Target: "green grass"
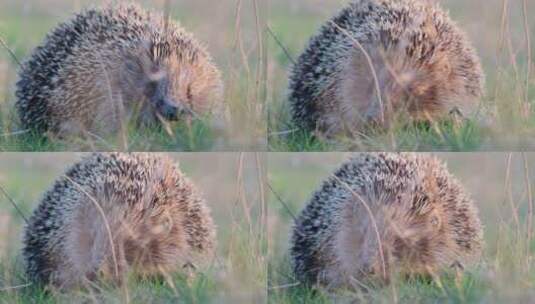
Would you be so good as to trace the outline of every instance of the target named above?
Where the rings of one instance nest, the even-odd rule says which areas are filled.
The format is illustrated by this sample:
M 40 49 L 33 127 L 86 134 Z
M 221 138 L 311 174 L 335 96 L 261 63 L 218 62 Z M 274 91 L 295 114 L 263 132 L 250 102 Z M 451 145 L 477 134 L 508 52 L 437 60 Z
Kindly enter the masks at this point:
M 270 266 L 269 281 L 276 284 L 270 287 L 269 298 L 269 303 L 331 303 L 335 301 L 356 301 L 376 303 L 483 303 L 489 290 L 493 287 L 490 281 L 484 278 L 483 274 L 477 271 L 467 272 L 460 276 L 449 273 L 442 276 L 439 283 L 429 280 L 420 278 L 406 279 L 395 279 L 390 285 L 382 287 L 373 286 L 373 282 L 369 283 L 369 290 L 339 290 L 334 293 L 323 289 L 311 286 L 302 286 L 293 278 L 293 274 L 286 271 L 290 268 L 289 261 L 285 257 L 282 262 Z
M 218 284 L 214 278 L 216 272 L 197 273 L 190 277 L 186 277 L 182 275 L 175 275 L 168 280 L 162 278 L 156 279 L 137 279 L 133 277 L 127 278 L 125 286 L 117 287 L 102 281 L 93 288 L 79 288 L 65 292 L 66 291 L 55 290 L 45 286 L 32 285 L 26 286 L 28 281 L 22 269 L 10 269 L 11 265 L 18 263 L 12 262 L 6 265 L 0 263 L 0 273 L 10 272 L 11 280 L 0 279 L 0 286 L 10 286 L 14 288 L 0 292 L 0 302 L 5 303 L 60 303 L 89 302 L 120 303 L 128 299 L 129 303 L 213 303 L 220 292 Z
M 196 120 L 189 123 L 171 123 L 170 132 L 161 126 L 139 128 L 135 126 L 129 126 L 126 135 L 126 139 L 124 142 L 121 136 L 115 136 L 106 138 L 96 137 L 89 137 L 86 139 L 74 138 L 62 139 L 46 136 L 32 132 L 17 134 L 7 135 L 0 137 L 0 151 L 63 151 L 67 150 L 74 151 L 111 151 L 115 150 L 136 151 L 175 151 L 179 152 L 198 151 L 208 151 L 214 148 L 216 139 L 219 135 L 216 130 L 210 127 L 210 122 L 207 119 L 203 120 Z
M 466 119 L 460 122 L 449 120 L 430 123 L 405 123 L 402 119 L 396 120 L 388 130 L 370 127 L 352 138 L 341 136 L 328 139 L 318 136 L 313 132 L 302 130 L 295 126 L 284 114 L 285 110 L 278 110 L 282 112 L 275 117 L 284 117 L 283 122 L 271 120 L 272 125 L 282 124 L 274 130 L 269 129 L 269 151 L 305 152 L 340 151 L 445 151 L 453 152 L 462 151 L 472 151 L 481 149 L 485 143 L 489 141 L 491 136 L 489 129 L 482 126 L 475 119 L 471 120 Z

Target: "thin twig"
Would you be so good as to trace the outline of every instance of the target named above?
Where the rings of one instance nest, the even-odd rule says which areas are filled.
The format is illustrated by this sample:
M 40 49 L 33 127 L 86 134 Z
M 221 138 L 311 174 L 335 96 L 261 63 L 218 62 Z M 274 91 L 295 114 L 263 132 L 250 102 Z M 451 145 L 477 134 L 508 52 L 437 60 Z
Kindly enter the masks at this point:
M 123 101 L 120 94 L 116 100 L 113 95 L 113 90 L 110 76 L 104 64 L 104 60 L 100 53 L 97 52 L 96 55 L 98 57 L 100 66 L 102 70 L 107 87 L 106 87 L 108 95 L 109 101 L 114 107 L 114 114 L 118 117 L 116 117 L 119 121 L 119 125 L 120 131 L 119 133 L 121 136 L 122 151 L 128 151 L 128 140 L 124 121 L 125 113 Z
M 14 61 L 20 66 L 22 65 L 20 61 L 18 59 L 14 53 L 9 47 L 2 37 L 0 37 L 0 42 L 3 46 L 8 52 Z
M 259 153 L 255 153 L 255 157 L 257 170 L 257 175 L 259 190 L 258 188 L 260 199 L 260 232 L 261 230 L 260 237 L 261 241 L 265 236 L 264 232 L 267 225 L 266 220 L 266 214 L 267 214 L 265 197 L 265 180 L 264 169 L 263 165 L 264 163 L 261 158 L 262 158 L 263 154 Z
M 174 137 L 174 133 L 169 122 L 162 116 L 157 112 L 156 111 L 156 116 L 158 120 L 159 120 L 167 134 L 172 138 Z
M 163 14 L 164 21 L 164 31 L 166 34 L 167 36 L 168 32 L 170 17 L 170 10 L 171 6 L 170 4 L 170 0 L 166 0 L 164 4 L 164 16 Z
M 531 36 L 528 19 L 527 2 L 526 0 L 523 0 L 523 11 L 524 27 L 526 39 L 527 49 L 527 72 L 526 81 L 525 96 L 525 100 L 526 104 L 530 104 L 529 95 L 529 91 L 531 75 L 531 66 L 532 62 L 531 53 Z
M 238 201 L 240 201 L 242 206 L 244 216 L 248 225 L 249 230 L 249 234 L 252 235 L 253 227 L 253 220 L 251 216 L 251 208 L 248 204 L 247 196 L 245 190 L 245 186 L 244 171 L 246 159 L 246 155 L 244 152 L 240 152 L 238 161 L 238 165 L 237 169 L 238 173 L 237 178 L 237 185 Z
M 511 177 L 511 171 L 512 157 L 513 157 L 512 153 L 507 154 L 506 167 L 506 172 L 505 183 L 504 187 L 506 196 L 505 200 L 509 202 L 511 208 L 512 216 L 516 226 L 516 237 L 518 238 L 520 234 L 521 229 L 520 226 L 520 220 L 518 214 L 518 208 L 516 207 L 513 199 Z
M 4 187 L 0 185 L 0 189 L 10 202 L 14 207 L 16 210 L 26 223 L 26 224 L 30 224 L 28 220 L 22 211 L 14 200 L 7 192 L 4 188 Z
M 272 30 L 268 24 L 266 27 L 268 32 L 273 38 L 274 40 L 282 50 L 288 59 L 295 65 L 296 65 L 296 62 L 290 53 L 288 49 L 284 46 L 282 42 L 275 34 Z
M 12 290 L 19 289 L 31 286 L 33 284 L 31 283 L 26 283 L 28 284 L 24 284 L 15 286 L 4 287 L 0 288 L 0 292 L 2 292 Z
M 360 42 L 355 38 L 346 30 L 334 22 L 330 21 L 334 26 L 351 40 L 359 49 L 365 57 L 369 65 L 374 81 L 376 93 L 381 111 L 381 120 L 384 125 L 385 121 L 385 113 L 384 104 L 382 99 L 380 86 L 378 77 L 374 67 L 373 62 L 371 58 Z
M 268 137 L 276 137 L 278 136 L 290 134 L 296 132 L 300 130 L 296 128 L 295 129 L 282 131 L 276 132 L 272 132 L 268 134 Z
M 302 283 L 299 282 L 295 282 L 297 283 L 293 283 L 281 285 L 276 286 L 268 287 L 268 290 L 272 290 L 287 289 L 293 287 L 298 286 Z
M 260 86 L 262 81 L 262 69 L 264 60 L 263 47 L 263 34 L 261 29 L 260 12 L 257 0 L 253 0 L 253 10 L 255 18 L 255 24 L 257 43 L 257 50 L 258 54 L 257 59 L 256 75 L 255 88 L 256 102 L 260 104 L 261 92 Z
M 26 130 L 22 130 L 11 132 L 1 134 L 2 137 L 8 137 L 15 136 L 28 133 L 32 130 L 29 129 L 24 129 Z
M 366 210 L 370 217 L 376 236 L 378 242 L 380 259 L 381 259 L 383 276 L 385 278 L 387 277 L 386 272 L 386 264 L 384 255 L 383 246 L 378 227 L 376 220 L 371 209 L 361 196 L 351 188 L 348 184 L 344 182 L 337 176 L 333 175 L 334 179 L 349 191 L 355 197 L 360 201 Z
M 525 153 L 522 153 L 524 163 L 525 177 L 525 181 L 527 189 L 528 195 L 528 203 L 527 226 L 527 243 L 528 257 L 530 256 L 532 235 L 533 225 L 533 197 L 532 193 L 531 182 L 529 172 L 529 167 L 527 157 Z M 530 265 L 528 262 L 528 269 Z
M 99 141 L 104 145 L 107 146 L 108 151 L 113 149 L 113 146 L 107 141 L 103 138 L 98 135 L 86 130 L 85 129 L 84 134 L 94 138 Z M 95 150 L 97 149 L 94 147 L 92 147 L 93 152 Z M 93 143 L 92 139 L 89 143 Z M 94 146 L 93 144 L 92 146 Z
M 496 51 L 496 64 L 495 68 L 497 72 L 496 79 L 497 83 L 501 83 L 502 74 L 500 71 L 500 59 L 505 48 L 506 48 L 505 43 L 506 45 L 505 38 L 507 25 L 508 19 L 507 20 L 508 12 L 507 10 L 508 6 L 507 0 L 503 0 L 502 3 L 500 29 L 498 36 L 498 41 Z M 499 90 L 499 86 L 495 84 L 493 95 L 496 100 Z
M 273 189 L 272 185 L 268 182 L 267 185 L 272 193 L 273 193 L 279 202 L 283 205 L 286 210 L 290 215 L 293 219 L 295 222 L 297 219 L 296 217 L 289 207 L 282 199 L 280 195 Z
M 109 223 L 107 219 L 104 211 L 98 202 L 84 189 L 77 183 L 68 176 L 64 174 L 64 177 L 74 185 L 85 195 L 91 200 L 100 214 L 104 221 L 105 228 L 106 228 L 111 248 L 110 247 L 112 254 L 112 258 L 114 262 L 114 270 L 118 279 L 119 277 L 118 261 L 113 241 L 113 237 Z
M 234 48 L 238 48 L 238 46 L 240 43 L 240 38 L 241 30 L 240 32 L 241 26 L 241 11 L 242 5 L 241 7 L 242 2 L 241 0 L 237 0 L 236 5 L 234 18 L 235 22 L 234 27 L 236 33 L 233 44 Z

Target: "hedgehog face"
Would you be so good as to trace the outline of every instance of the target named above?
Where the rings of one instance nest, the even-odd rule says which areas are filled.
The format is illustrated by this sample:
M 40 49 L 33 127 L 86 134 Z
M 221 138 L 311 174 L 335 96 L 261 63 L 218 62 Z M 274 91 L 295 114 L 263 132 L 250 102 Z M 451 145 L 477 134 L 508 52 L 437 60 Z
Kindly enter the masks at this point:
M 177 55 L 166 57 L 163 61 L 168 82 L 168 95 L 174 100 L 178 100 L 184 108 L 190 111 L 192 115 L 200 115 L 210 113 L 214 111 L 222 101 L 223 86 L 219 72 L 206 56 L 200 53 L 188 56 Z
M 174 98 L 170 93 L 170 86 L 168 77 L 165 72 L 163 72 L 158 69 L 153 74 L 149 74 L 145 88 L 145 94 L 150 103 L 157 113 L 167 120 L 175 121 L 179 119 L 179 117 L 184 117 L 193 114 L 192 110 L 186 105 L 186 103 L 179 100 L 175 100 Z
M 154 121 L 156 114 L 167 120 L 177 120 L 181 117 L 191 115 L 192 111 L 185 101 L 177 99 L 172 95 L 173 89 L 171 86 L 170 77 L 165 67 L 160 64 L 154 62 L 146 52 L 137 52 L 126 57 L 121 76 L 123 95 L 129 99 L 140 103 L 142 110 L 142 118 L 151 117 Z
M 221 87 L 218 74 L 214 71 L 207 70 L 202 64 L 198 66 L 187 63 L 178 63 L 175 58 L 168 58 L 163 64 L 152 73 L 147 76 L 149 80 L 146 86 L 146 95 L 151 103 L 159 114 L 165 118 L 171 120 L 177 120 L 181 118 L 198 118 L 201 114 L 209 113 L 212 109 L 221 99 Z
M 158 82 L 157 89 L 152 96 L 151 100 L 157 105 L 163 104 L 161 112 L 174 112 L 181 116 L 196 116 L 209 113 L 222 101 L 222 86 L 220 74 L 207 55 L 197 46 L 189 45 L 180 38 L 174 38 L 166 42 L 153 43 L 149 50 L 151 62 L 157 62 L 148 69 L 148 78 Z

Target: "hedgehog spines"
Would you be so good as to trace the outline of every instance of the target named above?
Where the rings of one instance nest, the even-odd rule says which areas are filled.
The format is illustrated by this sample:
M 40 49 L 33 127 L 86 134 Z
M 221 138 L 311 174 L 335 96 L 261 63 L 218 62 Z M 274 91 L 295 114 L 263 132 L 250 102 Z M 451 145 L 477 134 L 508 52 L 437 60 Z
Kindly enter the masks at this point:
M 223 86 L 220 73 L 203 45 L 172 20 L 165 28 L 163 16 L 145 11 L 135 4 L 110 5 L 100 8 L 86 9 L 68 21 L 56 27 L 23 65 L 17 85 L 17 108 L 23 127 L 41 132 L 49 131 L 55 134 L 88 132 L 102 134 L 114 133 L 118 128 L 118 120 L 130 119 L 138 115 L 141 122 L 150 123 L 157 121 L 156 114 L 173 121 L 188 116 L 191 111 L 200 114 L 215 112 L 220 106 Z
M 45 195 L 31 218 L 25 233 L 23 252 L 29 277 L 34 281 L 52 284 L 59 287 L 66 288 L 100 277 L 117 281 L 130 271 L 142 276 L 150 276 L 181 271 L 185 264 L 206 265 L 211 261 L 215 244 L 215 228 L 208 208 L 193 184 L 182 174 L 172 161 L 163 156 L 112 153 L 108 154 L 92 154 L 70 168 Z
M 316 130 L 328 136 L 357 132 L 370 123 L 388 126 L 395 114 L 407 113 L 412 120 L 430 120 L 443 118 L 453 109 L 458 109 L 469 118 L 482 95 L 484 78 L 479 59 L 466 36 L 437 5 L 421 0 L 359 0 L 351 3 L 330 21 L 323 25 L 317 34 L 310 41 L 291 71 L 289 97 L 294 123 L 302 129 L 312 131 Z
M 291 254 L 294 271 L 300 281 L 334 288 L 339 287 L 354 288 L 353 279 L 379 279 L 387 281 L 392 274 L 399 273 L 409 275 L 433 275 L 455 265 L 470 266 L 480 259 L 483 243 L 481 225 L 477 210 L 469 196 L 458 182 L 437 159 L 420 155 L 379 153 L 359 155 L 344 163 L 322 186 L 313 196 L 296 221 L 292 236 Z M 367 204 L 373 215 L 369 215 L 363 204 Z

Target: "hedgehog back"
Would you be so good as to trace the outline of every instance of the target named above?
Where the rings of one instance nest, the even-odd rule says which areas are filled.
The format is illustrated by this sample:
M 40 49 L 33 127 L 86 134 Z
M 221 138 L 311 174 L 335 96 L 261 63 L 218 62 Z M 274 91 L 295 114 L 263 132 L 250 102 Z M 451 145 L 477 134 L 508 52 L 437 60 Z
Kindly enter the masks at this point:
M 96 153 L 75 164 L 61 177 L 57 180 L 53 186 L 44 196 L 31 218 L 25 231 L 23 253 L 26 263 L 28 275 L 34 280 L 46 283 L 58 279 L 60 266 L 69 259 L 69 244 L 66 244 L 69 224 L 81 208 L 87 208 L 89 203 L 87 197 L 102 198 L 120 197 L 118 200 L 98 201 L 103 210 L 108 210 L 106 216 L 109 221 L 116 218 L 136 218 L 136 212 L 143 215 L 151 209 L 166 208 L 156 197 L 145 197 L 154 192 L 150 188 L 167 182 L 162 180 L 162 171 L 170 170 L 172 184 L 165 187 L 174 187 L 173 191 L 166 193 L 157 193 L 152 195 L 169 195 L 168 193 L 179 193 L 180 196 L 172 197 L 170 208 L 178 208 L 185 216 L 180 221 L 183 226 L 182 231 L 189 248 L 199 255 L 209 254 L 214 248 L 214 227 L 208 209 L 195 188 L 171 161 L 158 155 L 141 153 L 128 154 L 114 153 Z M 117 206 L 109 206 L 110 202 Z
M 380 210 L 381 206 L 389 206 L 394 209 L 412 210 L 416 211 L 420 208 L 425 208 L 420 199 L 410 202 L 408 206 L 395 206 L 388 202 L 397 201 L 399 197 L 419 193 L 426 196 L 425 184 L 430 181 L 438 186 L 437 208 L 441 209 L 448 240 L 452 240 L 448 248 L 442 248 L 445 260 L 449 260 L 454 254 L 462 262 L 470 263 L 476 261 L 481 252 L 482 244 L 482 229 L 477 210 L 457 180 L 448 172 L 443 164 L 434 158 L 423 155 L 387 153 L 365 153 L 354 157 L 345 163 L 335 172 L 333 177 L 328 178 L 314 194 L 297 219 L 293 228 L 290 252 L 295 273 L 298 279 L 304 282 L 333 284 L 333 278 L 343 281 L 341 271 L 351 271 L 342 266 L 343 252 L 338 249 L 337 237 L 342 229 L 346 229 L 346 212 L 350 203 L 355 202 L 355 192 L 366 202 L 371 210 Z M 354 260 L 360 253 L 346 249 Z M 365 220 L 368 216 L 358 213 L 355 220 Z M 377 218 L 380 231 L 384 231 L 381 226 L 382 218 Z M 353 209 L 353 212 L 365 212 L 363 208 Z M 359 251 L 362 244 L 353 244 Z M 407 218 L 397 218 L 401 221 Z M 399 227 L 404 227 L 400 221 Z M 438 265 L 443 267 L 448 265 Z
M 66 75 L 62 75 L 62 70 L 68 60 L 74 56 L 78 56 L 77 52 L 81 45 L 85 45 L 95 48 L 114 41 L 113 45 L 119 51 L 129 45 L 123 42 L 128 41 L 134 43 L 145 37 L 152 31 L 151 24 L 158 24 L 151 15 L 146 13 L 136 5 L 122 5 L 117 7 L 108 7 L 101 9 L 89 9 L 77 14 L 70 20 L 60 24 L 50 33 L 46 37 L 43 43 L 35 49 L 27 61 L 23 63 L 19 76 L 16 93 L 17 101 L 16 105 L 23 127 L 29 129 L 35 129 L 39 131 L 46 131 L 52 127 L 49 123 L 50 110 L 49 105 L 51 94 L 55 89 L 61 86 Z
M 454 50 L 464 69 L 467 91 L 475 96 L 481 96 L 483 81 L 481 66 L 473 48 L 468 42 L 464 34 L 438 6 L 422 0 L 355 0 L 320 28 L 319 32 L 311 38 L 290 73 L 289 98 L 293 119 L 298 127 L 308 130 L 314 130 L 321 126 L 322 111 L 335 111 L 336 105 L 329 104 L 337 97 L 332 96 L 339 84 L 342 72 L 347 66 L 355 49 L 359 50 L 355 44 L 356 39 L 363 47 L 372 46 L 372 49 L 394 49 L 401 46 L 405 56 L 412 58 L 419 65 L 431 59 L 434 53 L 445 49 Z M 428 37 L 425 24 L 431 21 L 439 33 L 438 40 Z
M 303 281 L 314 282 L 320 277 L 326 265 L 336 262 L 336 256 L 327 249 L 332 247 L 333 236 L 340 230 L 342 214 L 347 202 L 354 199 L 353 195 L 345 186 L 349 187 L 358 193 L 362 194 L 370 190 L 370 187 L 376 186 L 379 190 L 386 182 L 390 183 L 389 188 L 401 188 L 406 187 L 410 180 L 414 178 L 416 171 L 414 167 L 402 165 L 398 158 L 387 163 L 387 154 L 372 155 L 368 153 L 355 157 L 345 163 L 334 173 L 335 177 L 331 177 L 322 183 L 321 188 L 314 193 L 304 209 L 302 210 L 295 223 L 292 235 L 291 255 L 295 274 Z

